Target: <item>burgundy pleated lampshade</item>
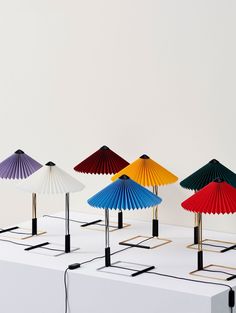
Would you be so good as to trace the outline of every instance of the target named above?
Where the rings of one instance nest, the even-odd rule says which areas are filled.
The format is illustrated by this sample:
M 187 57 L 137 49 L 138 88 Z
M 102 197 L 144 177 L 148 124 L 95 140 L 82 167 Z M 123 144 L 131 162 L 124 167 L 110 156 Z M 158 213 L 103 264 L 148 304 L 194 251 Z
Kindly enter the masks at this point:
M 202 189 L 183 202 L 181 205 L 185 210 L 191 211 L 195 213 L 222 214 L 228 214 L 236 212 L 236 189 L 224 181 L 218 179 L 210 183 Z
M 102 146 L 102 147 L 87 158 L 80 163 L 74 167 L 74 170 L 81 173 L 92 174 L 114 174 L 118 172 L 129 164 L 129 163 L 113 151 L 106 146 Z

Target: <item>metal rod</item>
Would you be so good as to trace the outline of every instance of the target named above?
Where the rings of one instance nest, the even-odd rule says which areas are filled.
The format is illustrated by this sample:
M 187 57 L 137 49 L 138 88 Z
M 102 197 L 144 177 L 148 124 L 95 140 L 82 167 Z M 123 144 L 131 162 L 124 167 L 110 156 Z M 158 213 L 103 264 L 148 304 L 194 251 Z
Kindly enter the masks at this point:
M 204 269 L 203 262 L 203 258 L 202 241 L 202 214 L 200 213 L 197 214 L 198 220 L 198 258 L 197 263 L 198 267 L 198 271 L 200 271 Z
M 201 251 L 202 251 L 202 214 L 200 213 L 197 214 L 198 220 L 198 230 L 199 228 L 198 235 L 198 250 Z
M 156 219 L 157 221 L 158 217 L 158 206 L 159 205 L 153 207 L 153 219 Z M 158 186 L 153 186 L 153 193 L 158 196 Z
M 109 209 L 105 209 L 105 246 L 107 249 L 110 245 L 109 240 Z
M 36 193 L 32 193 L 32 236 L 37 235 L 37 213 L 36 208 L 37 204 Z
M 36 208 L 37 204 L 36 201 L 37 203 L 36 199 L 37 201 L 36 197 L 36 193 L 32 193 L 32 219 L 37 218 L 37 213 Z
M 69 193 L 66 193 L 65 196 L 65 234 L 68 235 L 70 234 L 69 221 Z
M 65 253 L 70 253 L 71 249 L 70 238 L 70 234 L 69 221 L 70 223 L 69 214 L 69 193 L 66 193 L 65 196 Z

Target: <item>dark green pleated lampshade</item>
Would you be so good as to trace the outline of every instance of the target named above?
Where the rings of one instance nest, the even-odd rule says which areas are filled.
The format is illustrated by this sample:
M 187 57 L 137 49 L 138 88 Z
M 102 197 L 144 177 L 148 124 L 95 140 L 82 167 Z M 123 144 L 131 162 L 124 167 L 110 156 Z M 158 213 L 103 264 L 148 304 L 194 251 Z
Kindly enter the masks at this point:
M 201 189 L 213 181 L 217 178 L 220 178 L 228 183 L 234 187 L 236 187 L 236 174 L 215 159 L 213 159 L 208 163 L 192 174 L 182 181 L 181 180 L 180 185 L 184 188 L 192 190 L 196 190 L 196 191 Z

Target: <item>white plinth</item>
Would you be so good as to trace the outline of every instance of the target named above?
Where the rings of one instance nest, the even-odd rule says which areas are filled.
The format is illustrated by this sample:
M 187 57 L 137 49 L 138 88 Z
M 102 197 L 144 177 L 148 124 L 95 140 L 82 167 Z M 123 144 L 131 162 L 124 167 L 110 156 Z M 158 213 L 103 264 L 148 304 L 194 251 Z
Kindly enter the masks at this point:
M 76 270 L 68 272 L 68 285 L 70 309 L 67 313 L 146 313 L 229 313 L 228 300 L 228 288 L 221 286 L 214 286 L 183 281 L 148 274 L 144 274 L 136 277 L 130 277 L 101 272 L 96 269 L 104 265 L 104 258 L 87 264 Z M 80 227 L 79 223 L 71 222 L 71 241 L 73 247 L 81 247 L 77 252 L 57 257 L 46 255 L 50 252 L 41 250 L 26 252 L 23 247 L 0 241 L 1 312 L 8 313 L 64 313 L 64 296 L 63 273 L 70 263 L 82 262 L 104 254 L 104 232 Z M 194 278 L 187 274 L 196 268 L 197 255 L 195 250 L 185 249 L 186 245 L 192 242 L 193 229 L 166 225 L 160 225 L 160 237 L 170 238 L 173 242 L 156 249 L 145 249 L 133 248 L 112 256 L 112 262 L 120 261 L 133 262 L 156 266 L 154 271 L 183 277 Z M 63 248 L 64 240 L 64 221 L 50 218 L 43 217 L 38 220 L 40 229 L 46 230 L 47 234 L 25 240 L 13 240 L 17 242 L 28 244 L 36 244 L 47 241 L 57 244 Z M 133 226 L 118 231 L 110 232 L 111 252 L 124 248 L 117 243 L 136 235 L 151 235 L 151 223 L 134 220 L 124 220 Z M 236 251 L 232 250 L 222 254 L 210 252 L 204 253 L 204 261 L 206 265 L 212 263 L 230 266 L 236 266 Z M 235 241 L 235 236 L 230 234 L 204 231 L 204 235 L 208 238 Z M 71 218 L 87 222 L 99 217 L 72 212 Z M 31 222 L 19 225 L 23 227 L 30 227 Z M 232 286 L 236 285 L 235 280 L 227 283 Z M 63 212 L 55 215 L 63 217 Z M 0 240 L 7 234 L 0 236 Z M 100 214 L 103 218 L 103 210 Z

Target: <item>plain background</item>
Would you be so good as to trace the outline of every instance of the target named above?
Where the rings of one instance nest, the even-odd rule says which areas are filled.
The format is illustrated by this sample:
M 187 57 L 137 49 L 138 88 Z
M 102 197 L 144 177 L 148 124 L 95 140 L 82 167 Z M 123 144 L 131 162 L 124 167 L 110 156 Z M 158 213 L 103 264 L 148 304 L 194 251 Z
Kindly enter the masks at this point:
M 1 0 L 0 5 L 0 126 L 1 142 L 0 159 L 2 160 L 20 148 L 43 164 L 51 160 L 86 184 L 86 190 L 71 197 L 71 208 L 103 215 L 99 210 L 87 208 L 86 199 L 110 182 L 110 177 L 81 175 L 73 171 L 74 166 L 105 143 L 130 162 L 145 153 L 177 175 L 182 180 L 214 157 L 236 172 L 235 128 L 236 100 L 235 90 L 236 56 L 235 27 L 236 2 L 232 0 L 93 0 L 39 0 Z M 10 181 L 0 181 L 0 225 L 9 225 L 31 218 L 31 196 L 21 191 Z M 161 222 L 192 226 L 193 216 L 181 209 L 180 203 L 191 194 L 176 184 L 160 188 L 160 195 L 163 199 L 160 209 Z M 232 232 L 236 230 L 236 216 L 207 216 L 204 220 L 204 227 Z M 39 216 L 47 212 L 55 212 L 64 209 L 64 196 L 43 197 L 39 198 Z M 151 210 L 140 212 L 129 212 L 128 216 L 147 220 L 151 218 Z

